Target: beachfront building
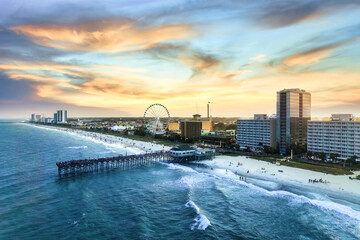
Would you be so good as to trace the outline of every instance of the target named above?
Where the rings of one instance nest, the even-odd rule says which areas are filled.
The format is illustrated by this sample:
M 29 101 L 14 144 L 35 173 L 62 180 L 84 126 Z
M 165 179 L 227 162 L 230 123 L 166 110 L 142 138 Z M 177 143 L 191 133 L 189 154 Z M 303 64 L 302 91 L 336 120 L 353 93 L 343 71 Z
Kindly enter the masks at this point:
M 311 95 L 310 93 L 300 89 L 284 89 L 284 90 L 277 92 L 277 133 L 276 135 L 278 148 L 281 153 L 286 153 L 292 147 L 295 145 L 298 146 L 305 146 L 307 141 L 307 121 L 311 119 Z
M 34 122 L 35 122 L 35 114 L 31 114 L 31 120 L 29 121 Z
M 267 146 L 276 149 L 276 117 L 269 117 L 265 114 L 255 114 L 253 119 L 241 119 L 237 120 L 237 138 L 236 142 L 240 147 L 242 149 L 250 148 L 254 150 L 258 149 L 263 150 L 264 146 Z
M 312 152 L 323 153 L 330 155 L 331 153 L 335 154 L 339 154 L 339 159 L 347 159 L 353 156 L 357 156 L 360 157 L 360 121 L 354 121 L 354 117 L 350 114 L 332 114 L 330 121 L 309 121 L 307 135 L 308 133 L 307 150 Z
M 48 124 L 52 123 L 53 122 L 53 118 L 48 117 L 46 118 L 45 119 L 45 123 Z
M 58 110 L 57 113 L 57 119 L 56 123 L 67 123 L 67 110 Z
M 202 126 L 202 122 L 200 121 L 182 121 L 180 124 L 181 136 L 186 139 L 199 139 L 201 135 Z
M 57 113 L 54 113 L 53 119 L 53 123 L 56 124 L 57 124 L 57 118 L 58 120 L 57 115 Z
M 41 119 L 42 115 L 36 115 L 35 118 L 35 122 L 41 122 Z
M 210 121 L 202 121 L 202 131 L 209 132 L 213 130 L 212 122 Z
M 168 128 L 168 129 L 170 132 L 180 134 L 181 132 L 180 127 L 180 123 L 178 122 L 172 122 L 174 123 L 169 123 Z

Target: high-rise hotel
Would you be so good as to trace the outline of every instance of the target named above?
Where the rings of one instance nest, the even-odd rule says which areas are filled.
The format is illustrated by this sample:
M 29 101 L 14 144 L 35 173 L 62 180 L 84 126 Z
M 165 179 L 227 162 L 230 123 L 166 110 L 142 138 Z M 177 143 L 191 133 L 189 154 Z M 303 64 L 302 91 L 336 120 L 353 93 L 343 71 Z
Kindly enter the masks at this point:
M 281 153 L 286 153 L 288 149 L 295 145 L 301 146 L 305 146 L 307 141 L 307 121 L 311 119 L 311 95 L 310 93 L 300 89 L 284 89 L 284 90 L 277 92 L 277 120 L 276 135 L 278 148 Z
M 58 110 L 55 117 L 55 114 L 54 116 L 54 120 L 56 116 L 56 123 L 67 123 L 67 110 Z M 54 121 L 55 123 L 55 120 Z
M 353 156 L 360 157 L 360 121 L 355 121 L 353 115 L 349 114 L 332 114 L 331 121 L 308 121 L 308 141 L 307 150 L 313 152 L 324 153 L 328 155 L 332 154 L 339 154 L 339 159 L 347 159 Z
M 241 119 L 237 120 L 237 143 L 241 149 L 249 148 L 254 149 L 262 149 L 266 146 L 276 149 L 276 118 L 272 117 L 269 118 L 266 114 L 255 114 L 253 119 Z

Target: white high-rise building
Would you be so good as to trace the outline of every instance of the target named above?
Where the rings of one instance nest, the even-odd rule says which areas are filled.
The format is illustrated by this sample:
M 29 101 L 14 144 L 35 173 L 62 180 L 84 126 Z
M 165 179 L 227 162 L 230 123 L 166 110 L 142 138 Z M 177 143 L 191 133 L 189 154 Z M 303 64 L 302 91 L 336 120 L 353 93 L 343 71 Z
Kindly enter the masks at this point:
M 341 159 L 347 159 L 353 156 L 360 157 L 360 121 L 354 121 L 354 117 L 350 114 L 332 114 L 331 121 L 308 121 L 307 140 L 307 150 L 312 152 L 323 153 L 330 155 L 330 153 L 339 154 Z
M 270 118 L 265 114 L 255 114 L 253 119 L 241 119 L 237 120 L 237 144 L 242 148 L 247 148 L 247 147 L 255 149 L 261 149 L 265 146 L 271 147 L 276 149 L 276 118 L 272 117 Z
M 57 113 L 57 119 L 56 123 L 67 123 L 67 110 L 58 110 Z
M 41 119 L 42 115 L 36 115 L 35 118 L 36 123 L 37 122 L 41 122 Z

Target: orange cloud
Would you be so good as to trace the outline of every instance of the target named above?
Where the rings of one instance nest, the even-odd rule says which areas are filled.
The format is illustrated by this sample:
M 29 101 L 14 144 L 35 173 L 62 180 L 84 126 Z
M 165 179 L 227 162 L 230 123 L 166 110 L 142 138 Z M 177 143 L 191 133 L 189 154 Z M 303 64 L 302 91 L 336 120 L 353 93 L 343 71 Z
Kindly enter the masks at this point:
M 22 25 L 8 28 L 18 34 L 24 35 L 32 39 L 32 41 L 40 45 L 65 50 L 96 51 L 108 52 L 112 53 L 126 51 L 145 49 L 151 48 L 155 44 L 171 40 L 177 40 L 186 39 L 196 34 L 190 29 L 189 25 L 183 24 L 159 26 L 160 27 L 146 27 L 144 28 L 136 27 L 134 23 L 123 20 L 104 20 L 100 21 L 92 21 L 71 26 L 50 24 L 42 24 Z
M 290 67 L 292 67 L 300 65 L 305 65 L 318 62 L 330 56 L 331 52 L 336 49 L 346 45 L 355 41 L 353 40 L 349 41 L 348 41 L 336 44 L 333 44 L 317 48 L 307 51 L 295 54 L 285 58 L 283 61 L 284 64 Z

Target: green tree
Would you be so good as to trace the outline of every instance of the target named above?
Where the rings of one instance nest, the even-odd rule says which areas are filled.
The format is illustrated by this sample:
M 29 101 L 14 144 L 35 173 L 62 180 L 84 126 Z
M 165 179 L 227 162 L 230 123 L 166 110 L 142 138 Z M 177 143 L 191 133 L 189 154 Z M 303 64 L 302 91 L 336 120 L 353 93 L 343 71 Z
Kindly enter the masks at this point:
M 226 130 L 226 127 L 224 123 L 221 122 L 214 125 L 214 130 Z
M 321 160 L 326 160 L 326 154 L 322 152 L 320 152 L 319 155 L 318 155 Z
M 134 132 L 135 135 L 142 136 L 146 136 L 146 132 L 145 129 L 146 131 L 145 127 L 138 127 L 140 128 L 136 128 Z
M 235 124 L 230 124 L 226 126 L 226 130 L 236 130 L 237 129 L 237 125 Z
M 336 153 L 330 153 L 329 158 L 334 161 L 337 160 L 338 157 L 340 157 L 340 155 Z
M 353 164 L 357 164 L 356 163 L 357 156 L 353 156 L 349 158 L 346 160 L 346 162 L 350 164 L 351 167 Z M 345 164 L 345 163 L 344 161 L 344 166 Z
M 306 153 L 307 160 L 308 159 L 313 159 L 313 158 L 315 155 L 313 152 L 309 151 Z
M 268 154 L 277 154 L 278 152 L 276 149 L 268 146 L 264 146 L 264 152 Z

